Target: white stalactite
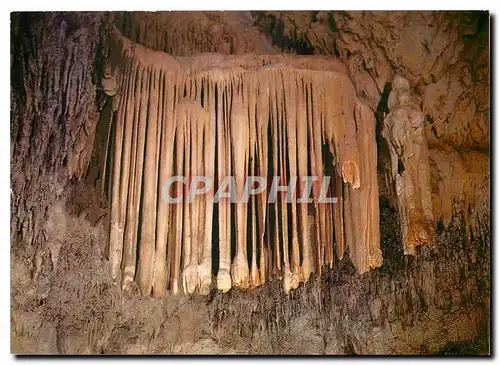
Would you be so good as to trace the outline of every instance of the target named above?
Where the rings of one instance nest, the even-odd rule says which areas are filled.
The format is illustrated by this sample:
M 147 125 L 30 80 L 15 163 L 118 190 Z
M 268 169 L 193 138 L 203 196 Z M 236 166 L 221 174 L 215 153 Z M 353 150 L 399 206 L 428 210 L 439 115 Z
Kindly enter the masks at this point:
M 109 253 L 112 277 L 115 282 L 121 277 L 123 290 L 130 290 L 135 280 L 141 294 L 163 298 L 169 289 L 173 294 L 209 293 L 213 278 L 218 290 L 227 291 L 234 286 L 245 288 L 258 286 L 274 278 L 281 278 L 286 293 L 341 258 L 348 248 L 355 267 L 362 273 L 380 265 L 378 193 L 376 170 L 375 124 L 371 110 L 358 99 L 344 66 L 337 61 L 304 56 L 233 56 L 207 55 L 179 59 L 132 43 L 113 30 L 108 43 L 110 56 L 106 67 L 117 84 L 112 91 L 115 114 L 109 140 L 111 153 L 110 180 L 111 219 Z M 248 174 L 266 177 L 270 189 L 271 175 L 280 177 L 280 185 L 287 185 L 296 177 L 295 193 L 291 203 L 286 201 L 286 194 L 280 192 L 275 203 L 268 204 L 268 189 L 256 196 L 252 195 L 248 202 L 241 201 Z M 232 210 L 230 198 L 222 198 L 215 209 L 213 200 L 216 187 L 222 185 L 228 176 L 234 176 L 236 201 Z M 209 194 L 193 196 L 193 202 L 188 201 L 193 176 L 205 176 L 214 184 Z M 333 172 L 330 189 L 337 202 L 325 204 L 318 202 L 321 182 L 328 172 Z M 310 175 L 319 177 L 312 187 L 312 201 L 308 203 L 297 202 L 307 188 L 303 178 Z M 218 230 L 218 267 L 213 268 L 212 238 L 214 228 Z M 174 175 L 186 177 L 185 182 L 175 182 L 166 193 L 162 185 Z M 164 193 L 181 198 L 181 203 L 171 204 L 165 201 Z M 231 234 L 237 242 L 233 258 L 231 252 Z M 325 157 L 324 145 L 329 147 L 331 157 Z M 235 221 L 235 232 L 230 226 Z M 217 276 L 212 278 L 214 268 Z
M 136 280 L 138 284 L 139 290 L 142 295 L 148 295 L 151 293 L 153 274 L 153 266 L 155 246 L 156 216 L 157 171 L 158 159 L 157 161 L 158 118 L 157 118 L 160 71 L 153 68 L 150 72 L 151 83 L 149 100 L 148 105 L 148 122 L 146 140 L 146 147 L 144 167 L 144 180 L 143 189 L 142 216 L 141 235 L 139 243 L 139 255 L 137 275 Z

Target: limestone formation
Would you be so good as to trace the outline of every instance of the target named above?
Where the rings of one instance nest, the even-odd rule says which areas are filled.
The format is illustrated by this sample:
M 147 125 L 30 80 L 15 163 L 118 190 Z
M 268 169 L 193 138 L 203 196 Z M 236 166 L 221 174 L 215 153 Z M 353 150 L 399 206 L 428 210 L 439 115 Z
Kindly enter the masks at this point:
M 451 11 L 397 12 L 349 11 L 228 11 L 214 12 L 11 12 L 10 105 L 10 294 L 11 352 L 17 354 L 358 354 L 487 354 L 490 350 L 491 313 L 490 156 L 490 35 L 488 11 Z M 318 181 L 296 180 L 295 196 L 311 190 L 311 201 L 287 200 L 285 194 L 268 191 L 275 174 L 280 185 L 294 184 L 293 176 L 315 175 Z M 251 176 L 264 177 L 268 188 L 242 202 L 232 202 L 224 192 L 257 189 L 260 182 L 248 183 Z M 206 194 L 189 195 L 206 187 L 195 174 L 212 181 Z M 164 190 L 164 182 L 173 175 L 185 177 Z M 166 204 L 164 194 L 181 198 L 179 204 Z M 319 196 L 336 197 L 337 203 L 318 203 Z M 332 178 L 325 190 L 320 183 Z M 225 197 L 216 201 L 215 190 Z
M 107 42 L 107 70 L 114 70 L 114 78 L 119 81 L 114 87 L 117 108 L 110 148 L 114 163 L 109 169 L 112 173 L 111 222 L 109 251 L 112 277 L 127 290 L 134 277 L 141 293 L 161 298 L 166 292 L 191 294 L 195 292 L 208 294 L 212 279 L 212 221 L 217 219 L 219 228 L 217 288 L 224 292 L 234 286 L 244 288 L 260 286 L 269 278 L 282 278 L 285 292 L 295 289 L 313 273 L 320 273 L 323 266 L 331 266 L 348 250 L 355 266 L 361 274 L 382 264 L 382 258 L 379 246 L 378 188 L 376 170 L 375 120 L 368 107 L 360 101 L 342 63 L 332 58 L 277 55 L 222 56 L 217 54 L 179 58 L 135 44 L 113 28 Z M 265 193 L 253 197 L 248 201 L 236 200 L 233 208 L 226 197 L 218 201 L 218 216 L 213 215 L 213 195 L 196 195 L 189 201 L 191 178 L 198 176 L 215 177 L 215 165 L 218 172 L 218 185 L 222 185 L 226 176 L 234 176 L 234 190 L 238 198 L 244 195 L 248 174 L 259 174 L 269 180 L 271 174 L 280 178 L 279 185 L 299 187 L 290 202 L 284 193 L 270 203 Z M 301 205 L 296 199 L 307 189 L 303 180 L 311 172 L 320 182 L 328 181 L 327 170 L 335 171 L 332 190 L 339 201 L 326 204 L 317 201 L 328 191 L 321 192 L 317 183 L 312 188 L 313 202 Z M 176 192 L 182 195 L 180 204 L 166 204 L 162 185 L 170 176 L 184 176 L 185 182 L 177 185 Z M 315 222 L 314 237 L 308 233 L 311 220 Z M 325 160 L 324 145 L 328 148 L 331 158 Z M 231 253 L 232 236 L 236 245 Z
M 389 107 L 391 111 L 384 120 L 383 136 L 388 141 L 391 157 L 392 172 L 391 177 L 395 186 L 401 223 L 404 249 L 405 254 L 414 254 L 417 246 L 434 241 L 434 217 L 432 207 L 429 155 L 424 126 L 424 116 L 418 105 L 411 96 L 409 82 L 402 77 L 396 76 L 392 84 L 392 89 L 389 99 Z

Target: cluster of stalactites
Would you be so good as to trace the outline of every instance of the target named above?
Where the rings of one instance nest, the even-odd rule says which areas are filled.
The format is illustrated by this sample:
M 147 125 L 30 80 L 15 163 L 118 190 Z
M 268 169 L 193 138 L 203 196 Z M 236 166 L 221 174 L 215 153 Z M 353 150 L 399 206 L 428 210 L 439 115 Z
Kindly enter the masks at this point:
M 323 267 L 331 266 L 347 252 L 360 274 L 381 265 L 382 258 L 379 246 L 379 218 L 376 164 L 375 124 L 371 110 L 358 100 L 348 76 L 340 72 L 304 70 L 305 61 L 297 68 L 281 64 L 249 69 L 241 66 L 222 69 L 220 57 L 214 56 L 219 67 L 198 68 L 199 72 L 184 72 L 177 67 L 167 67 L 178 61 L 167 55 L 137 47 L 123 47 L 125 40 L 115 39 L 109 44 L 107 72 L 102 82 L 109 95 L 113 95 L 114 127 L 110 133 L 108 166 L 101 173 L 109 175 L 109 193 L 111 200 L 111 217 L 109 255 L 113 280 L 128 291 L 135 282 L 143 295 L 162 297 L 166 292 L 207 294 L 213 281 L 221 292 L 234 287 L 246 288 L 258 286 L 274 278 L 282 278 L 286 293 L 314 274 L 318 277 Z M 301 176 L 324 176 L 327 168 L 333 172 L 335 204 L 299 204 L 278 199 L 275 204 L 268 204 L 267 192 L 251 196 L 248 203 L 235 203 L 233 208 L 228 198 L 216 203 L 202 195 L 196 197 L 193 203 L 167 204 L 162 196 L 162 184 L 171 176 L 207 176 L 219 184 L 227 176 L 235 176 L 236 193 L 241 194 L 247 175 L 280 176 L 283 186 L 288 176 L 298 176 L 298 190 L 302 190 Z M 335 159 L 324 160 L 324 145 Z M 313 201 L 317 202 L 318 189 L 313 188 Z M 205 64 L 213 64 L 207 55 Z

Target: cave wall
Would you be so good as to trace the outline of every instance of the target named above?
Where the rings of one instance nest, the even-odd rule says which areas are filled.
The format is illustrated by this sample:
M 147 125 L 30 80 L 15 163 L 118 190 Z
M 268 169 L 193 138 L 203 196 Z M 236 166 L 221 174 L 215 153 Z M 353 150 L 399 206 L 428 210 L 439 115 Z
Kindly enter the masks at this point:
M 183 14 L 109 13 L 12 13 L 11 21 L 11 350 L 20 353 L 433 353 L 453 342 L 472 341 L 480 347 L 469 351 L 488 352 L 489 320 L 489 208 L 489 38 L 487 13 L 453 12 L 216 12 Z M 381 245 L 385 262 L 380 268 L 359 276 L 348 259 L 340 261 L 317 282 L 312 280 L 285 296 L 274 281 L 252 292 L 233 290 L 226 294 L 213 291 L 206 299 L 198 296 L 156 300 L 123 293 L 111 283 L 106 251 L 109 224 L 107 200 L 97 191 L 99 181 L 97 153 L 103 142 L 99 131 L 110 127 L 104 112 L 108 101 L 99 82 L 102 71 L 100 44 L 106 24 L 113 20 L 132 40 L 182 57 L 208 51 L 227 54 L 258 53 L 288 53 L 336 55 L 347 65 L 359 98 L 363 98 L 375 113 L 379 134 L 384 129 L 391 111 L 389 100 L 396 75 L 407 81 L 410 98 L 423 118 L 422 126 L 428 151 L 435 238 L 431 244 L 417 247 L 413 256 L 404 256 L 400 213 L 390 176 L 391 154 L 384 137 L 380 137 L 378 160 L 381 214 Z
M 63 196 L 67 187 L 72 178 L 81 178 L 87 169 L 94 142 L 94 134 L 99 116 L 100 99 L 95 80 L 100 19 L 99 15 L 87 13 L 13 13 L 11 27 L 11 193 L 11 222 L 12 248 L 26 260 L 33 278 L 37 277 L 43 261 L 49 258 L 46 246 L 46 238 L 47 208 Z

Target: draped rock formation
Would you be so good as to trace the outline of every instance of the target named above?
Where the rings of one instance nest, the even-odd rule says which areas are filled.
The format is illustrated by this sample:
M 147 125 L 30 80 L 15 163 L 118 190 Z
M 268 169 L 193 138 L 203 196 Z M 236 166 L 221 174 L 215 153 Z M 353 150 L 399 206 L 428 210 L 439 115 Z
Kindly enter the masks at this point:
M 39 12 L 11 13 L 10 315 L 11 353 L 22 354 L 429 354 L 487 354 L 490 350 L 490 141 L 489 12 L 378 12 L 324 11 L 226 12 Z M 239 205 L 225 196 L 217 203 L 209 199 L 221 186 L 242 192 L 241 177 L 265 176 L 269 189 L 274 175 L 281 176 L 280 185 L 294 184 L 293 176 L 305 174 L 332 177 L 327 195 L 339 198 L 338 204 L 288 203 L 279 191 L 275 202 L 267 189 Z M 187 181 L 172 184 L 169 195 L 187 197 L 195 175 L 214 178 L 208 193 L 194 196 L 192 203 L 164 204 L 164 177 L 182 175 Z M 383 265 L 360 276 L 361 267 L 379 260 L 377 239 L 362 240 L 374 231 L 365 223 L 379 219 Z M 371 212 L 358 211 L 376 190 L 369 189 L 363 174 L 373 170 L 378 179 L 378 206 Z M 296 191 L 310 190 L 315 199 L 323 190 L 297 181 Z M 114 245 L 112 251 L 114 281 L 110 273 L 109 244 L 112 217 Z M 377 137 L 377 169 L 368 157 Z M 139 289 L 163 300 L 134 294 Z M 236 284 L 252 290 L 231 290 Z M 192 292 L 206 295 L 169 295 Z M 427 166 L 416 156 L 427 157 Z M 242 188 L 258 188 L 256 182 Z
M 298 287 L 299 282 L 307 281 L 312 273 L 319 275 L 323 266 L 332 266 L 348 249 L 352 262 L 361 274 L 382 264 L 379 240 L 379 216 L 376 166 L 375 122 L 371 110 L 359 99 L 342 63 L 332 58 L 276 55 L 258 56 L 229 56 L 206 54 L 190 58 L 178 58 L 140 46 L 123 37 L 117 29 L 112 29 L 105 50 L 107 57 L 103 83 L 105 91 L 113 98 L 114 120 L 108 138 L 109 146 L 101 174 L 110 177 L 108 187 L 111 203 L 109 256 L 113 280 L 128 290 L 135 279 L 141 294 L 162 297 L 167 292 L 208 293 L 212 279 L 212 270 L 217 269 L 217 288 L 225 292 L 233 286 L 244 288 L 259 286 L 269 279 L 282 278 L 285 292 Z M 338 203 L 317 203 L 321 193 L 317 185 L 312 186 L 313 198 L 309 204 L 287 203 L 284 193 L 268 203 L 267 192 L 251 196 L 248 202 L 237 201 L 232 209 L 229 199 L 221 199 L 215 215 L 213 199 L 207 195 L 194 197 L 193 203 L 166 204 L 162 184 L 173 175 L 187 177 L 185 183 L 176 185 L 177 196 L 188 197 L 189 179 L 194 176 L 217 177 L 217 185 L 223 185 L 225 176 L 234 176 L 236 195 L 242 197 L 247 176 L 280 177 L 280 186 L 288 185 L 293 176 L 297 178 L 297 197 L 305 190 L 303 178 L 312 174 L 322 181 L 331 170 L 333 181 L 329 189 Z M 213 267 L 212 245 L 216 245 L 218 268 Z

